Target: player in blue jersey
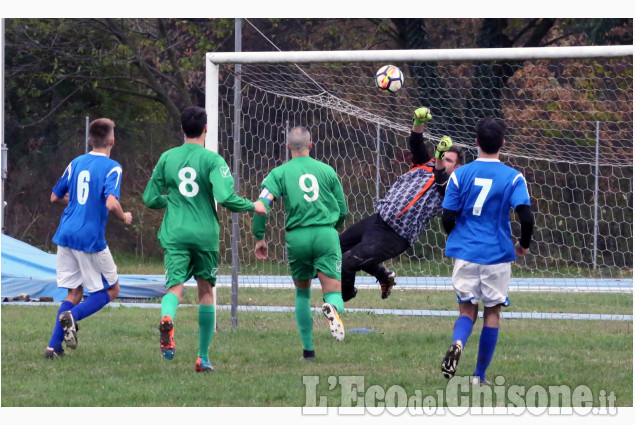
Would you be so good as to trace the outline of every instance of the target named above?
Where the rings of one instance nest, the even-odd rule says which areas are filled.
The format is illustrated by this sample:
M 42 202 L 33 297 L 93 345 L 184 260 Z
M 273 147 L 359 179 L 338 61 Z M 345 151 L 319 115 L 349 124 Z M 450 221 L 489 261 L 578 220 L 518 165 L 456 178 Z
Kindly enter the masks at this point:
M 510 305 L 507 294 L 511 273 L 511 262 L 528 253 L 534 224 L 527 184 L 521 172 L 499 162 L 499 150 L 505 143 L 505 126 L 502 121 L 485 117 L 476 124 L 476 145 L 480 154 L 476 160 L 454 171 L 450 178 L 443 203 L 442 223 L 448 236 L 444 255 L 455 258 L 452 281 L 458 300 L 460 314 L 454 325 L 452 342 L 442 362 L 442 373 L 448 379 L 454 376 L 462 352 L 471 333 L 478 314 L 478 305 L 481 300 L 484 307 L 484 323 L 479 343 L 476 369 L 473 376 L 473 384 L 488 384 L 485 373 L 492 359 L 498 338 L 501 307 Z M 516 210 L 521 226 L 521 238 L 514 244 L 511 239 L 510 209 Z
M 123 211 L 119 201 L 122 172 L 121 165 L 109 157 L 114 144 L 114 121 L 100 117 L 89 124 L 89 140 L 93 151 L 76 158 L 70 163 L 52 191 L 51 202 L 66 206 L 52 241 L 57 245 L 57 286 L 68 289 L 68 295 L 62 303 L 56 316 L 55 326 L 44 357 L 51 359 L 63 356 L 62 341 L 73 350 L 77 345 L 77 322 L 97 312 L 118 295 L 119 286 L 116 266 L 105 240 L 105 228 L 110 211 L 122 222 L 129 225 L 132 221 L 132 213 Z M 91 294 L 81 303 L 85 289 Z

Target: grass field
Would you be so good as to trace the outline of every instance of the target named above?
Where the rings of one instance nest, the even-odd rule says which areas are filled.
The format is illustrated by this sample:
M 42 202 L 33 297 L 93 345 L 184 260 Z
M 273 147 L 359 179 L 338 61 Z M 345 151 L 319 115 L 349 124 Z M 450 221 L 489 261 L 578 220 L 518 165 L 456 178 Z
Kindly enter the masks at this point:
M 366 389 L 375 385 L 387 390 L 397 384 L 408 395 L 434 395 L 446 389 L 447 380 L 440 375 L 440 361 L 450 341 L 454 318 L 402 317 L 369 313 L 348 313 L 343 316 L 348 332 L 345 341 L 339 343 L 330 336 L 325 318 L 319 313 L 314 313 L 314 339 L 318 360 L 311 363 L 300 361 L 301 347 L 293 313 L 239 312 L 239 328 L 231 329 L 229 310 L 218 311 L 218 329 L 211 347 L 211 358 L 216 370 L 211 374 L 196 374 L 193 368 L 197 350 L 197 308 L 181 306 L 176 319 L 176 356 L 172 362 L 163 359 L 158 348 L 158 308 L 107 307 L 96 315 L 81 322 L 78 350 L 67 350 L 67 357 L 53 361 L 43 359 L 43 352 L 49 339 L 56 307 L 3 305 L 2 310 L 2 406 L 304 406 L 310 399 L 302 377 L 319 377 L 316 397 L 326 396 L 330 407 L 347 404 L 347 393 L 340 385 L 330 385 L 335 377 L 350 376 L 363 380 Z M 600 404 L 598 394 L 615 394 L 617 406 L 633 406 L 633 325 L 628 321 L 532 320 L 503 320 L 497 349 L 487 378 L 504 377 L 505 392 L 514 387 L 587 386 L 592 390 L 594 406 Z M 456 309 L 448 293 L 422 291 L 396 292 L 387 300 L 379 300 L 378 291 L 361 291 L 348 308 L 445 308 Z M 293 305 L 293 290 L 240 289 L 240 305 Z M 470 376 L 476 364 L 476 353 L 482 322 L 478 321 L 456 374 Z M 632 296 L 607 295 L 601 304 L 615 306 L 611 314 L 632 314 Z M 540 300 L 540 294 L 514 294 L 518 311 L 530 311 Z M 592 304 L 589 300 L 579 298 L 567 304 L 557 303 L 543 311 L 573 308 L 579 303 Z M 218 288 L 219 304 L 229 304 L 229 288 Z M 313 291 L 312 305 L 320 306 L 320 291 Z M 194 291 L 188 291 L 185 302 L 194 301 Z M 370 329 L 369 333 L 349 332 L 357 328 Z M 404 403 L 385 399 L 387 405 Z M 444 404 L 454 405 L 457 401 L 443 400 Z M 384 402 L 376 399 L 369 404 Z M 556 402 L 567 406 L 567 401 Z

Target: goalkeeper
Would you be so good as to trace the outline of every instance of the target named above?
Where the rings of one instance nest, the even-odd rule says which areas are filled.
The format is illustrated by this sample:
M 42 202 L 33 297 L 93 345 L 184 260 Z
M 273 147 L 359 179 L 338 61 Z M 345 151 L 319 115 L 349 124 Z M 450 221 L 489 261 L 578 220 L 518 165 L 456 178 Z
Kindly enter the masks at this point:
M 383 261 L 396 257 L 402 253 L 416 241 L 419 235 L 433 217 L 442 210 L 441 206 L 447 181 L 454 170 L 464 163 L 463 152 L 459 147 L 452 145 L 452 140 L 447 136 L 442 137 L 436 148 L 433 159 L 424 143 L 423 134 L 424 124 L 433 118 L 429 108 L 421 107 L 414 112 L 414 120 L 408 146 L 412 154 L 412 168 L 396 181 L 383 198 L 376 203 L 376 213 L 354 224 L 340 235 L 340 241 L 342 252 L 342 295 L 345 302 L 356 296 L 357 290 L 354 285 L 356 272 L 362 270 L 376 277 L 381 287 L 381 296 L 384 300 L 390 295 L 391 289 L 395 284 L 395 273 L 380 265 Z

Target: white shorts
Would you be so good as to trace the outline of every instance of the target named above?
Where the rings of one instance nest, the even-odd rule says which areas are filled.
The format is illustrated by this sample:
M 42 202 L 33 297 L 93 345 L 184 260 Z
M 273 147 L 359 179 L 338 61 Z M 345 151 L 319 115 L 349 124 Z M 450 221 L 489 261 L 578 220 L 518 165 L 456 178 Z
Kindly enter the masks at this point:
M 57 281 L 58 287 L 70 289 L 75 289 L 82 285 L 90 293 L 106 289 L 114 285 L 118 282 L 117 269 L 108 247 L 99 252 L 92 253 L 74 250 L 66 247 L 58 246 L 57 253 Z
M 493 307 L 499 304 L 505 306 L 509 306 L 509 300 L 507 295 L 511 276 L 511 263 L 505 263 L 486 265 L 465 261 L 460 259 L 456 259 L 454 266 L 452 277 L 452 281 L 459 303 L 470 302 L 477 305 L 481 299 L 485 307 Z

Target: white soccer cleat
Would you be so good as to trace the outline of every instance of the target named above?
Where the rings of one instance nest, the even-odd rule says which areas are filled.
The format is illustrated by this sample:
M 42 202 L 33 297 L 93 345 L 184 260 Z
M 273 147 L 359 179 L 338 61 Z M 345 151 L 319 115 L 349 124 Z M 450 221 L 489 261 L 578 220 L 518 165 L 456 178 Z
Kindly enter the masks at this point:
M 329 322 L 330 331 L 332 335 L 336 340 L 340 341 L 344 340 L 345 336 L 344 326 L 335 308 L 332 304 L 328 303 L 323 303 L 322 310 Z

